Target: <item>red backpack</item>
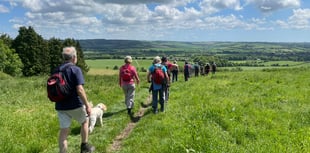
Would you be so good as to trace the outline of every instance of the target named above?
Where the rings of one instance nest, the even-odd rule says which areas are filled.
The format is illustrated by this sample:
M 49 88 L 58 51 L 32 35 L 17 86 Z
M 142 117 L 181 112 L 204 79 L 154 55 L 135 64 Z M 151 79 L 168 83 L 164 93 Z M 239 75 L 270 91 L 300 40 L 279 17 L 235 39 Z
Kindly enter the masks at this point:
M 132 78 L 132 73 L 130 67 L 131 66 L 124 66 L 120 69 L 122 70 L 121 73 L 121 77 L 123 81 L 130 81 Z
M 55 102 L 60 102 L 65 100 L 71 96 L 72 94 L 72 87 L 68 84 L 66 76 L 64 73 L 64 71 L 68 68 L 74 64 L 69 63 L 61 69 L 58 67 L 47 80 L 47 95 L 50 101 Z
M 154 80 L 154 83 L 159 84 L 163 84 L 165 80 L 165 76 L 163 70 L 162 71 L 162 66 L 155 66 L 155 69 L 152 75 L 152 79 Z

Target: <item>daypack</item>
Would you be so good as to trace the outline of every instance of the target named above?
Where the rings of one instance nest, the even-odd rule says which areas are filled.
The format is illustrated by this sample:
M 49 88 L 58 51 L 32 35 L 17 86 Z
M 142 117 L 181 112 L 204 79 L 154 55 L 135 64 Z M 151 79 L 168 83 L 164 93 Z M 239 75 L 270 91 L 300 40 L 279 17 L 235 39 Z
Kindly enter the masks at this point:
M 61 70 L 59 66 L 59 68 L 51 74 L 51 75 L 47 80 L 47 94 L 50 101 L 55 102 L 60 102 L 65 100 L 69 97 L 70 97 L 72 93 L 72 89 L 70 85 L 68 84 L 66 76 L 64 74 L 65 70 L 71 66 L 72 65 L 74 65 L 70 63 L 64 66 Z
M 130 81 L 132 79 L 132 75 L 131 71 L 130 66 L 123 66 L 121 73 L 121 77 L 123 81 Z
M 162 69 L 162 66 L 155 66 L 155 69 L 152 75 L 152 77 L 154 81 L 154 83 L 159 84 L 163 84 L 165 81 L 165 77 L 164 73 Z

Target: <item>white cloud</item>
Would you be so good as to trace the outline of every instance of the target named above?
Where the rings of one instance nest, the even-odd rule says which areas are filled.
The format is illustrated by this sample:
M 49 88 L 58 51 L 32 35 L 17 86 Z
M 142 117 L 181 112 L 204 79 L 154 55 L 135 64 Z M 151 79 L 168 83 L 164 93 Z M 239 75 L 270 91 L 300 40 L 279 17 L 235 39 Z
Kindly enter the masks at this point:
M 293 10 L 293 14 L 290 18 L 289 16 L 288 22 L 290 26 L 291 25 L 293 28 L 300 29 L 309 29 L 310 27 L 309 20 L 310 22 L 310 9 L 296 9 L 298 10 Z
M 9 11 L 9 9 L 5 6 L 0 4 L 0 13 L 8 13 Z
M 297 10 L 293 10 L 293 15 L 288 18 L 287 21 L 280 20 L 276 20 L 275 23 L 277 25 L 283 28 L 288 29 L 292 29 L 290 28 L 302 30 L 304 29 L 309 30 L 310 28 L 310 9 L 295 9 Z
M 235 10 L 237 11 L 242 9 L 242 7 L 240 5 L 240 1 L 238 0 L 203 0 L 200 4 L 201 9 L 207 14 L 212 14 L 221 10 L 226 9 L 230 9 Z
M 270 18 L 262 18 L 259 16 L 250 16 L 246 10 L 248 5 L 255 5 L 260 11 L 272 13 L 272 11 L 281 9 L 297 7 L 300 6 L 300 0 L 68 0 L 64 1 L 56 0 L 19 0 L 12 3 L 11 7 L 19 5 L 24 7 L 27 11 L 19 20 L 10 20 L 16 25 L 13 27 L 26 26 L 32 26 L 48 36 L 58 35 L 62 37 L 82 37 L 99 38 L 97 37 L 106 38 L 111 37 L 128 38 L 132 37 L 147 38 L 148 36 L 159 39 L 168 35 L 173 35 L 171 31 L 194 30 L 232 30 L 236 29 L 249 30 L 274 30 L 272 23 L 288 28 L 298 28 L 300 29 L 309 27 L 309 11 L 300 9 L 294 10 L 294 14 L 285 21 L 280 20 L 276 21 L 270 21 Z M 222 10 L 226 14 L 221 14 Z
M 24 25 L 18 24 L 13 24 L 13 28 L 17 30 Z
M 250 4 L 252 3 L 253 4 L 261 11 L 264 12 L 270 12 L 281 9 L 288 8 L 295 8 L 300 6 L 300 0 L 247 0 L 247 3 Z
M 95 3 L 106 4 L 114 4 L 127 5 L 148 4 L 165 5 L 176 7 L 177 6 L 185 6 L 189 3 L 196 1 L 197 0 L 94 0 Z

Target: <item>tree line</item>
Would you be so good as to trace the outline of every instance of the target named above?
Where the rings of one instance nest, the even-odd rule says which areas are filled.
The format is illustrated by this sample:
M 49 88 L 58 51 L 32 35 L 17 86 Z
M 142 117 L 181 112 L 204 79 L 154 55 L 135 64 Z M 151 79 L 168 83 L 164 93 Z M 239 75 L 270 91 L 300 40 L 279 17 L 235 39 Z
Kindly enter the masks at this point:
M 17 35 L 15 39 L 10 38 L 8 35 L 4 34 L 0 35 L 0 71 L 1 71 L 12 76 L 24 76 L 28 77 L 31 76 L 46 75 L 48 74 L 63 62 L 62 55 L 62 48 L 66 46 L 72 46 L 76 47 L 78 59 L 77 65 L 81 68 L 84 73 L 88 72 L 89 68 L 85 62 L 83 52 L 79 42 L 71 38 L 68 38 L 63 40 L 56 38 L 52 38 L 48 40 L 43 39 L 43 37 L 36 33 L 36 31 L 30 26 L 28 27 L 20 27 Z

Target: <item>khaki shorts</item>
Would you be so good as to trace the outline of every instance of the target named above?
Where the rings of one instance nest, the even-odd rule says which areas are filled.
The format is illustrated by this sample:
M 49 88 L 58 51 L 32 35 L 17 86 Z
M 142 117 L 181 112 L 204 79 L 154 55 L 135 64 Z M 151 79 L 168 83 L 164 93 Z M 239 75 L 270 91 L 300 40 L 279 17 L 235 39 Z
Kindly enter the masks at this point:
M 60 128 L 69 128 L 71 124 L 72 120 L 73 119 L 82 124 L 88 119 L 88 116 L 84 107 L 80 107 L 72 110 L 57 110 L 60 126 Z

